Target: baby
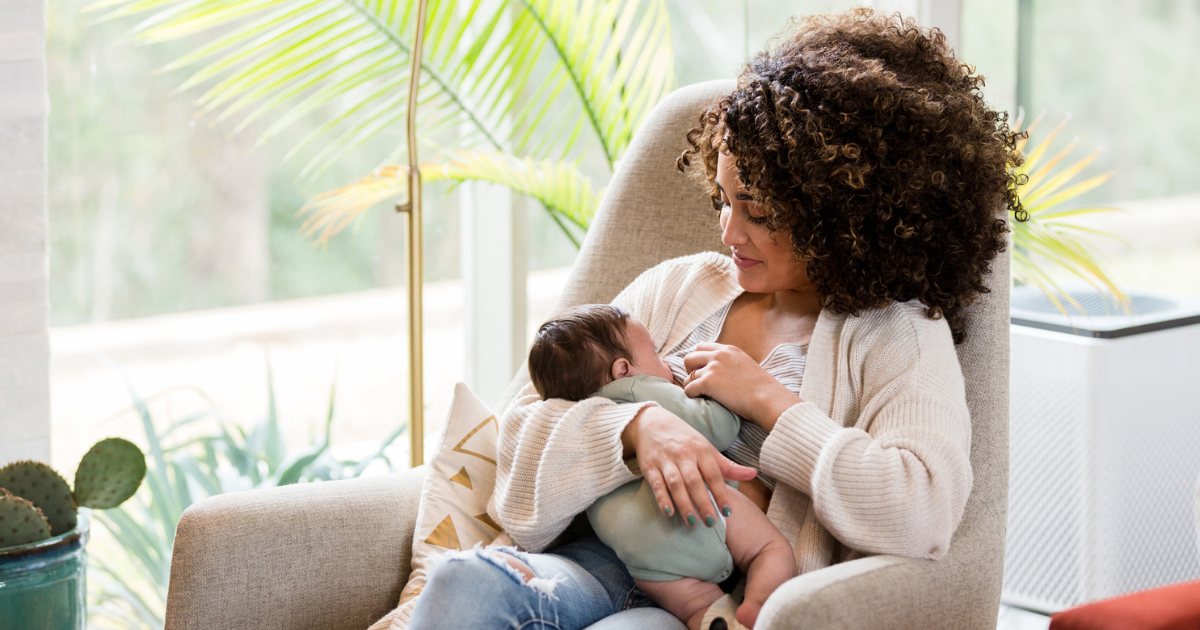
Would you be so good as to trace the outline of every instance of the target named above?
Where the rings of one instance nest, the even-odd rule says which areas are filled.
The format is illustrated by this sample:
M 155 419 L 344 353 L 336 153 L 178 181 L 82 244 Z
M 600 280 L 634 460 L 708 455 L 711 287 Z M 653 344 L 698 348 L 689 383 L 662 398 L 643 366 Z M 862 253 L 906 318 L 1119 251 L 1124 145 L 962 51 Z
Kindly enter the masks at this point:
M 730 486 L 730 513 L 707 526 L 684 522 L 684 514 L 662 515 L 647 481 L 636 479 L 598 499 L 586 512 L 598 537 L 618 554 L 642 591 L 694 630 L 716 630 L 752 627 L 765 600 L 780 585 L 795 575 L 795 555 L 783 535 L 749 499 Z M 532 382 L 543 399 L 558 398 L 577 401 L 595 395 L 621 402 L 653 401 L 683 419 L 720 450 L 727 449 L 738 433 L 740 418 L 709 398 L 689 398 L 675 381 L 668 365 L 656 355 L 654 344 L 646 327 L 617 306 L 592 304 L 571 309 L 541 326 L 531 347 L 528 366 Z M 729 577 L 735 566 L 748 576 L 744 600 L 739 607 L 717 585 Z

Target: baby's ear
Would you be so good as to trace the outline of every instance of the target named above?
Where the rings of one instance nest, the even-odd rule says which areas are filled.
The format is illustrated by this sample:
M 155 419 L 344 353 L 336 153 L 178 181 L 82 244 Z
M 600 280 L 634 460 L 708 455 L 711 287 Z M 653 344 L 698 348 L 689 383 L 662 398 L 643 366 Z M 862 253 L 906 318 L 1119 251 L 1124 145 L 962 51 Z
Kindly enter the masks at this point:
M 625 377 L 629 375 L 632 369 L 631 363 L 626 358 L 619 358 L 611 365 L 611 376 L 613 380 Z

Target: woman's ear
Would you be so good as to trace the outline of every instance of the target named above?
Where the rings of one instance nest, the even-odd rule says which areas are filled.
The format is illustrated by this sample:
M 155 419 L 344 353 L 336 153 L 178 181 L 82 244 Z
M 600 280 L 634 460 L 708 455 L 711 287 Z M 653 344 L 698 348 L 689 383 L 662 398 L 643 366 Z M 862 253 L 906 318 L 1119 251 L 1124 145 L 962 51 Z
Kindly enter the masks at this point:
M 632 369 L 631 363 L 626 358 L 619 358 L 611 365 L 611 376 L 613 380 L 625 377 L 629 375 Z

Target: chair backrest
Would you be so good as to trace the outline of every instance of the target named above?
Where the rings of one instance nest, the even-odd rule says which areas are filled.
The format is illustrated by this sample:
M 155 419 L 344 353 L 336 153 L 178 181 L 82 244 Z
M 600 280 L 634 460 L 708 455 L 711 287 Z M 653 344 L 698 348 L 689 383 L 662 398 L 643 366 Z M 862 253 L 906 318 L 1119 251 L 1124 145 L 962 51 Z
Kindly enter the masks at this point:
M 720 241 L 718 218 L 699 182 L 677 171 L 676 160 L 685 146 L 685 133 L 695 124 L 702 109 L 736 87 L 733 81 L 725 80 L 691 85 L 669 94 L 646 119 L 620 163 L 594 219 L 558 305 L 560 309 L 584 303 L 606 303 L 639 274 L 663 260 L 707 250 L 729 252 Z M 967 311 L 967 341 L 957 349 L 966 384 L 967 401 L 972 417 L 972 460 L 974 487 L 944 565 L 955 565 L 977 581 L 972 585 L 981 614 L 994 616 L 999 600 L 1007 506 L 1009 337 L 1008 331 L 1009 259 L 1006 252 L 994 261 L 988 283 L 991 291 Z M 527 379 L 524 369 L 504 400 L 505 404 Z

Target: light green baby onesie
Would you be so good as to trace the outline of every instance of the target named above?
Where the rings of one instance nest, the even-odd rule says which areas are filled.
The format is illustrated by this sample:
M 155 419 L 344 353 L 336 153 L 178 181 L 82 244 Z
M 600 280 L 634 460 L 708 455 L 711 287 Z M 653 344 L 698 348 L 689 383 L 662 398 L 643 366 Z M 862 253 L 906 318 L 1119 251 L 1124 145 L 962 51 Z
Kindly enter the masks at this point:
M 633 577 L 649 581 L 669 581 L 690 577 L 712 582 L 720 582 L 728 578 L 734 567 L 731 555 L 725 543 L 725 523 L 718 510 L 717 523 L 711 528 L 701 523 L 693 527 L 686 526 L 678 511 L 669 518 L 663 515 L 647 482 L 640 479 L 625 484 L 596 501 L 587 511 L 590 522 L 598 537 L 618 554 Z M 727 449 L 738 434 L 741 418 L 709 398 L 689 398 L 678 385 L 653 376 L 640 375 L 615 380 L 594 394 L 620 402 L 636 402 L 653 401 L 678 416 L 699 432 L 719 450 Z

